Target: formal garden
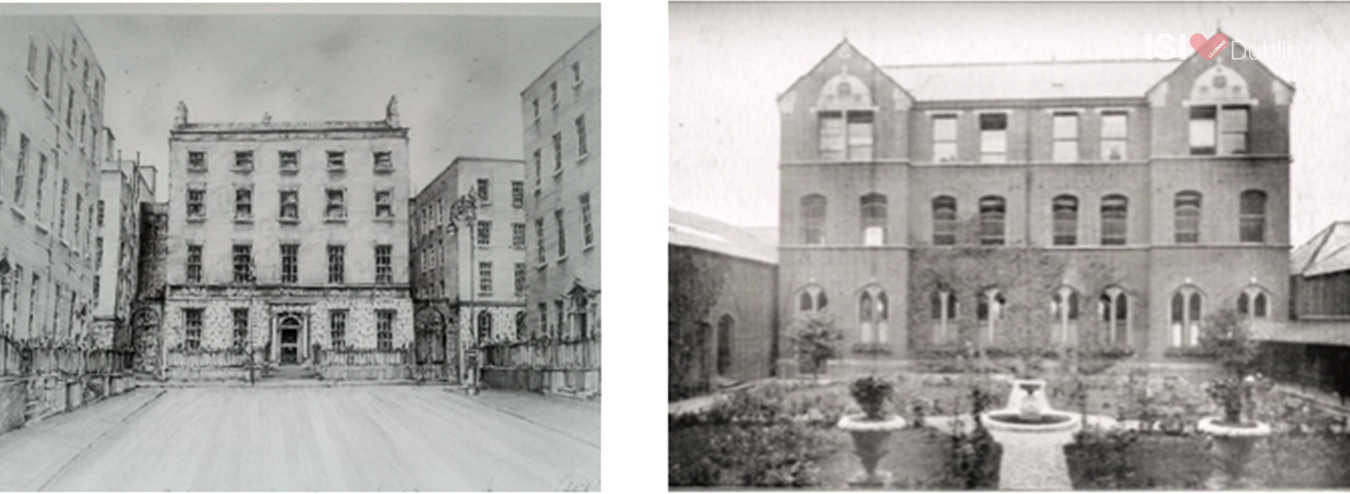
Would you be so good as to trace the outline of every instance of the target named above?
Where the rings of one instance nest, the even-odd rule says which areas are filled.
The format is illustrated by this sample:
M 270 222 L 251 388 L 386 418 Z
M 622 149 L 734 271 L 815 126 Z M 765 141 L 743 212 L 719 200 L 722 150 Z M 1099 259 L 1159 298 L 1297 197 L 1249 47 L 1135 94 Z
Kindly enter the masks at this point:
M 713 395 L 707 405 L 669 415 L 669 485 L 673 488 L 745 487 L 876 488 L 901 490 L 1028 489 L 1321 489 L 1350 487 L 1350 438 L 1345 417 L 1309 399 L 1282 392 L 1258 372 L 1264 365 L 1243 321 L 1230 311 L 1209 317 L 1199 343 L 1213 364 L 1209 373 L 1180 375 L 1134 364 L 1127 354 L 1111 359 L 1035 350 L 999 353 L 968 349 L 898 372 L 867 372 L 845 379 L 828 379 L 808 374 L 796 379 L 766 379 Z M 830 327 L 812 327 L 822 343 L 809 349 L 828 348 Z M 804 359 L 827 361 L 831 351 L 805 351 Z

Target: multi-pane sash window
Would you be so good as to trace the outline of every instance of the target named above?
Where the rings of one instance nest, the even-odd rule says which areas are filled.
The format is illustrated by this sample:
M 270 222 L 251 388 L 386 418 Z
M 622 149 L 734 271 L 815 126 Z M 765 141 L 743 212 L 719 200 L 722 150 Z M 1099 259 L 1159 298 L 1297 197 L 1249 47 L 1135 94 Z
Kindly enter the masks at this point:
M 1053 132 L 1054 136 L 1053 147 L 1053 161 L 1061 163 L 1078 161 L 1078 113 L 1055 113 L 1053 117 Z
M 1219 152 L 1224 155 L 1245 154 L 1249 153 L 1248 144 L 1248 123 L 1249 109 L 1245 106 L 1223 106 L 1220 117 L 1220 131 Z
M 299 164 L 298 151 L 279 151 L 279 167 L 281 171 L 297 171 Z
M 586 193 L 579 196 L 579 200 L 582 219 L 584 247 L 588 247 L 592 246 L 594 241 L 593 232 L 591 209 L 589 193 Z
M 1198 192 L 1187 191 L 1176 194 L 1174 206 L 1175 226 L 1175 242 L 1180 243 L 1198 243 L 1200 232 L 1201 203 L 1202 197 Z
M 378 284 L 387 284 L 392 283 L 392 245 L 377 245 L 375 248 L 375 257 L 376 275 L 375 282 Z
M 253 215 L 252 204 L 252 187 L 238 187 L 236 191 L 235 220 L 244 220 L 251 219 Z
M 61 185 L 61 189 L 58 213 L 58 235 L 63 238 L 65 237 L 65 233 L 67 210 L 67 199 L 69 191 L 69 179 L 62 179 Z
M 1062 195 L 1055 197 L 1052 201 L 1053 229 L 1053 245 L 1076 245 L 1078 201 L 1075 196 Z
M 932 120 L 933 130 L 933 161 L 939 163 L 953 162 L 957 161 L 957 115 L 935 115 Z
M 586 156 L 588 153 L 586 141 L 586 131 L 584 115 L 581 115 L 575 121 L 575 125 L 577 136 L 578 156 Z
M 542 334 L 551 334 L 548 323 L 547 304 L 542 302 L 538 303 L 539 329 Z
M 346 219 L 345 191 L 341 189 L 326 189 L 327 202 L 325 213 L 327 219 Z
M 187 245 L 186 278 L 188 283 L 201 283 L 203 267 L 202 260 L 202 251 L 203 247 L 200 245 Z
M 535 222 L 537 243 L 537 262 L 541 264 L 546 262 L 545 237 L 544 218 L 537 218 Z
M 330 332 L 330 344 L 332 348 L 340 349 L 346 347 L 346 342 L 345 338 L 348 315 L 348 310 L 330 310 L 329 314 Z
M 476 240 L 478 245 L 483 246 L 487 246 L 491 244 L 491 231 L 492 221 L 483 221 L 481 220 L 477 222 L 477 231 Z
M 1004 113 L 986 113 L 979 116 L 981 135 L 981 162 L 990 163 L 1006 163 L 1006 132 L 1008 115 Z
M 390 189 L 384 189 L 375 191 L 375 214 L 376 218 L 390 218 L 394 217 L 392 196 L 394 192 Z
M 42 206 L 47 174 L 47 156 L 43 153 L 39 153 L 39 163 L 38 178 L 35 199 L 35 213 L 40 220 L 42 216 Z
M 827 204 L 826 197 L 814 194 L 803 197 L 801 201 L 803 232 L 803 242 L 808 245 L 824 245 L 825 220 Z
M 526 289 L 526 267 L 525 263 L 514 263 L 514 292 L 517 294 L 523 294 Z
M 1190 110 L 1190 150 L 1192 155 L 1215 155 L 1216 107 L 1212 106 L 1192 106 Z
M 235 155 L 234 169 L 238 170 L 251 170 L 253 167 L 253 151 L 236 151 Z
M 187 193 L 186 212 L 188 220 L 197 219 L 205 219 L 205 200 L 206 190 L 203 188 L 190 188 Z
M 480 204 L 487 204 L 491 203 L 490 185 L 489 179 L 485 178 L 477 179 L 475 191 Z
M 190 349 L 197 349 L 201 347 L 201 342 L 203 315 L 203 309 L 197 308 L 191 308 L 189 309 L 183 309 L 184 325 L 184 347 Z
M 1257 190 L 1249 190 L 1243 192 L 1240 197 L 1240 241 L 1245 242 L 1263 242 L 1265 229 L 1265 214 L 1267 197 L 1264 192 Z
M 518 209 L 523 208 L 524 204 L 524 181 L 512 181 L 512 207 Z
M 236 283 L 248 283 L 253 281 L 252 270 L 253 264 L 251 244 L 235 244 L 232 249 L 233 257 L 233 281 Z
M 328 263 L 328 283 L 336 284 L 345 283 L 345 247 L 341 245 L 327 245 Z
M 560 102 L 558 97 L 557 86 L 557 82 L 555 81 L 550 83 L 550 89 L 551 105 L 556 108 Z
M 280 205 L 279 218 L 284 221 L 290 220 L 294 221 L 298 221 L 299 217 L 299 213 L 298 190 L 280 190 Z
M 246 308 L 236 308 L 232 309 L 233 331 L 233 347 L 238 348 L 242 348 L 247 345 L 249 337 L 249 310 Z
M 299 245 L 295 244 L 284 244 L 280 246 L 281 254 L 281 282 L 287 284 L 298 283 L 298 253 Z
M 863 244 L 869 246 L 885 245 L 886 241 L 887 197 L 876 193 L 866 195 L 861 198 L 861 209 Z
M 555 318 L 556 322 L 555 331 L 560 334 L 565 330 L 564 326 L 566 318 L 564 308 L 564 301 L 560 299 L 561 300 L 555 300 Z
M 395 310 L 380 309 L 376 311 L 377 319 L 377 349 L 381 351 L 393 351 L 393 323 L 395 315 Z
M 536 187 L 540 187 L 542 182 L 542 156 L 541 149 L 536 149 L 533 154 L 534 172 L 536 178 L 535 183 Z
M 869 111 L 823 111 L 818 114 L 819 136 L 819 158 L 827 160 L 871 160 L 873 155 L 873 114 Z
M 932 199 L 933 231 L 933 245 L 955 245 L 957 236 L 957 202 L 955 198 L 948 196 L 940 196 Z
M 1003 245 L 1005 241 L 1005 216 L 1006 210 L 1004 198 L 995 196 L 987 196 L 979 200 L 980 216 L 980 236 L 982 245 Z
M 561 170 L 562 164 L 562 138 L 561 133 L 553 133 L 552 138 L 553 149 L 555 160 L 555 170 Z
M 1101 221 L 1102 225 L 1101 240 L 1101 245 L 1125 245 L 1127 241 L 1127 231 L 1128 201 L 1126 197 L 1118 195 L 1110 195 L 1103 198 L 1101 204 Z
M 493 280 L 492 273 L 493 263 L 485 261 L 486 262 L 479 262 L 478 270 L 479 288 L 479 292 L 485 294 L 491 294 L 493 290 Z
M 1101 113 L 1101 160 L 1106 161 L 1118 161 L 1127 159 L 1128 114 L 1124 112 L 1108 112 Z
M 847 130 L 848 160 L 871 160 L 873 156 L 873 114 L 869 111 L 849 111 L 847 115 Z
M 512 243 L 511 245 L 513 249 L 524 249 L 526 241 L 526 227 L 524 223 L 512 223 Z
M 327 151 L 327 167 L 331 170 L 341 170 L 345 168 L 345 152 L 341 151 Z
M 188 166 L 190 170 L 198 171 L 205 170 L 206 166 L 205 153 L 201 151 L 190 151 L 188 154 Z
M 30 145 L 30 141 L 26 134 L 21 134 L 18 158 L 16 164 L 15 186 L 14 198 L 15 202 L 21 204 L 24 197 L 24 190 L 27 159 Z
M 392 161 L 392 153 L 389 151 L 378 151 L 374 153 L 374 167 L 376 171 L 387 171 L 392 170 L 393 166 Z
M 558 251 L 558 256 L 561 258 L 567 256 L 565 236 L 564 211 L 561 208 L 555 211 L 555 219 L 557 227 Z
M 493 314 L 490 312 L 485 310 L 479 312 L 477 315 L 477 341 L 486 341 L 491 337 L 493 322 Z
M 540 119 L 540 107 L 538 98 L 532 99 L 533 116 L 536 121 Z

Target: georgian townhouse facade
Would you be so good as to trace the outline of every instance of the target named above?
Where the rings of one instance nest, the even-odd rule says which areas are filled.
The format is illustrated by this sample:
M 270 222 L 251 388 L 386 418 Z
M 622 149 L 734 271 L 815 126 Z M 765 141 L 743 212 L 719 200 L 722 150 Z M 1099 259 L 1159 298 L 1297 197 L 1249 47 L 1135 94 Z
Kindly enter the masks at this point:
M 40 346 L 73 345 L 89 337 L 94 305 L 94 206 L 99 196 L 99 169 L 106 153 L 98 137 L 103 126 L 104 92 L 106 79 L 95 53 L 72 17 L 24 16 L 0 19 L 0 210 L 0 230 L 6 232 L 0 243 L 0 332 L 10 338 Z
M 513 340 L 526 334 L 524 300 L 528 267 L 525 261 L 526 236 L 524 163 L 519 160 L 461 157 L 456 159 L 414 197 L 411 204 L 413 297 L 416 303 L 417 345 L 419 360 L 425 363 L 444 363 L 448 360 L 461 379 L 467 379 L 468 368 L 461 369 L 457 363 L 466 361 L 462 352 L 487 342 Z M 471 216 L 455 217 L 456 201 L 467 197 L 475 207 Z
M 164 258 L 166 282 L 162 317 L 164 345 L 170 353 L 222 352 L 236 348 L 264 349 L 267 361 L 283 364 L 300 364 L 313 361 L 313 349 L 400 352 L 412 345 L 412 301 L 409 288 L 408 220 L 409 184 L 407 128 L 400 126 L 396 100 L 391 98 L 382 121 L 273 122 L 268 115 L 258 122 L 201 123 L 188 121 L 188 108 L 180 102 L 170 137 L 169 196 Z
M 1288 315 L 1289 108 L 1294 88 L 1255 60 L 1231 58 L 1227 49 L 1210 61 L 1198 56 L 1178 61 L 1117 61 L 881 67 L 844 41 L 777 99 L 781 117 L 779 320 L 788 321 L 803 313 L 827 312 L 843 331 L 845 359 L 860 355 L 912 356 L 925 350 L 966 346 L 1001 348 L 1030 328 L 1042 347 L 1070 346 L 1128 351 L 1151 361 L 1184 354 L 1196 346 L 1206 316 L 1227 307 L 1257 319 L 1284 321 Z

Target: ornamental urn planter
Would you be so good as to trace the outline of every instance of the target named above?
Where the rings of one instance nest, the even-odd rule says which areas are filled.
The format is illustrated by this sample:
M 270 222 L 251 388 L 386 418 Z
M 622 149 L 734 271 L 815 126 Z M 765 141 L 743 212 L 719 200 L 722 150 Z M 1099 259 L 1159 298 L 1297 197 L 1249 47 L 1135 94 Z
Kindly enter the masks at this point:
M 884 446 L 893 432 L 903 429 L 907 423 L 902 417 L 892 416 L 879 419 L 869 419 L 867 413 L 843 416 L 838 424 L 839 428 L 850 433 L 855 447 L 854 453 L 862 460 L 863 470 L 848 483 L 852 487 L 884 487 L 890 478 L 891 473 L 875 469 L 879 460 L 889 452 Z
M 1210 489 L 1243 489 L 1260 487 L 1251 479 L 1243 477 L 1251 462 L 1253 449 L 1257 441 L 1271 434 L 1270 425 L 1259 422 L 1243 422 L 1223 420 L 1219 417 L 1207 417 L 1198 423 L 1198 430 L 1209 435 L 1212 439 L 1211 460 L 1214 466 L 1212 473 L 1205 486 Z

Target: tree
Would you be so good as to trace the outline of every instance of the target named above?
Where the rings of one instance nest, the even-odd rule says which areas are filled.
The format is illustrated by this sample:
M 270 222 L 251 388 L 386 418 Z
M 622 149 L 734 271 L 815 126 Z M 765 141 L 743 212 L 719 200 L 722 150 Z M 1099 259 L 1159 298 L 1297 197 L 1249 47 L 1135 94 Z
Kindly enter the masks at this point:
M 799 358 L 804 358 L 809 362 L 813 377 L 817 377 L 828 359 L 833 358 L 836 352 L 834 342 L 842 340 L 842 333 L 838 330 L 832 315 L 825 309 L 815 311 L 799 313 L 795 318 L 793 325 L 793 336 L 797 343 Z
M 707 383 L 707 378 L 697 366 L 705 349 L 707 335 L 703 334 L 700 323 L 706 323 L 708 316 L 725 286 L 727 267 L 725 260 L 685 248 L 669 246 L 668 254 L 668 399 L 673 401 L 701 392 Z

